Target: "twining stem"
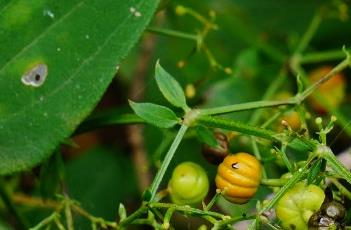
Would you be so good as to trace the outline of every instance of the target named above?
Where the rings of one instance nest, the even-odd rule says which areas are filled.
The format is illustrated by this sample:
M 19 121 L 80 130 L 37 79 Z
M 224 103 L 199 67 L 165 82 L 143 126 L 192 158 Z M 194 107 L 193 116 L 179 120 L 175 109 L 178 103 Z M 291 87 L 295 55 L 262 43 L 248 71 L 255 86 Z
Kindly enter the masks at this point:
M 186 125 L 182 125 L 171 146 L 170 147 L 170 148 L 166 154 L 163 162 L 152 183 L 150 188 L 151 196 L 150 201 L 153 201 L 155 197 L 156 193 L 161 182 L 168 167 L 170 162 L 173 157 L 175 152 L 179 145 L 188 127 Z
M 298 59 L 298 63 L 302 64 L 319 63 L 325 61 L 329 61 L 343 59 L 345 56 L 345 51 L 341 50 L 326 50 L 328 51 L 323 51 L 307 53 L 302 56 Z M 349 52 L 351 52 L 351 50 L 346 51 Z
M 74 135 L 76 135 L 93 130 L 99 128 L 107 126 L 116 125 L 131 124 L 135 124 L 144 123 L 146 122 L 136 115 L 135 114 L 121 113 L 118 111 L 112 111 L 96 117 L 89 118 L 82 123 L 76 130 Z
M 255 137 L 251 136 L 250 139 L 251 144 L 252 146 L 253 152 L 256 158 L 260 161 L 262 160 L 262 159 L 259 148 L 258 147 L 257 141 L 256 141 Z M 262 168 L 262 178 L 267 178 L 267 174 L 266 170 L 264 166 L 260 167 Z
M 64 206 L 62 202 L 57 201 L 53 200 L 47 200 L 43 201 L 41 198 L 37 197 L 28 196 L 23 194 L 13 194 L 12 197 L 13 201 L 17 204 L 21 204 L 26 206 L 43 208 L 46 209 L 55 209 L 55 212 L 58 216 Z M 63 201 L 66 202 L 70 202 L 71 209 L 76 213 L 86 218 L 92 222 L 97 223 L 102 226 L 108 226 L 112 229 L 116 229 L 116 223 L 114 222 L 107 221 L 99 217 L 96 217 L 89 213 L 79 206 L 73 202 L 68 200 Z
M 289 171 L 289 172 L 293 173 L 294 170 L 292 165 L 289 160 L 286 154 L 287 143 L 283 143 L 282 147 L 280 148 L 282 149 L 276 149 L 276 150 L 281 157 L 285 165 Z
M 327 161 L 327 164 L 338 174 L 343 178 L 350 184 L 351 184 L 351 174 L 349 170 L 341 163 L 338 160 L 329 147 L 323 145 L 319 145 L 317 149 L 317 154 L 318 154 Z
M 296 171 L 293 175 L 283 187 L 278 191 L 270 202 L 261 210 L 260 214 L 261 214 L 267 210 L 268 210 L 274 207 L 274 206 L 287 191 L 292 187 L 299 181 L 303 178 L 308 171 L 308 169 L 312 160 L 314 159 L 314 156 L 311 156 L 309 160 L 305 163 L 303 167 Z
M 215 115 L 228 113 L 240 111 L 250 110 L 259 108 L 272 107 L 283 105 L 292 105 L 296 104 L 296 102 L 294 98 L 290 98 L 292 99 L 277 101 L 264 101 L 266 100 L 261 101 L 257 101 L 244 103 L 225 106 L 217 107 L 213 108 L 201 109 L 201 114 L 204 115 Z
M 74 230 L 73 219 L 71 209 L 71 205 L 69 200 L 68 199 L 65 203 L 65 208 L 64 210 L 66 219 L 67 227 L 68 230 Z
M 326 75 L 318 81 L 313 84 L 301 93 L 291 98 L 286 100 L 276 101 L 260 101 L 250 102 L 232 105 L 217 107 L 213 108 L 201 109 L 200 112 L 203 115 L 216 115 L 234 112 L 261 108 L 278 106 L 283 105 L 294 105 L 299 104 L 307 98 L 311 94 L 322 84 L 328 80 L 336 74 L 346 68 L 351 65 L 351 60 L 350 56 L 348 56 L 335 67 Z
M 312 38 L 316 32 L 321 22 L 321 17 L 320 12 L 316 12 L 308 28 L 301 39 L 295 51 L 295 54 L 297 54 L 301 53 L 306 49 Z
M 41 229 L 46 226 L 52 223 L 53 221 L 54 223 L 54 220 L 59 218 L 59 214 L 57 212 L 53 212 L 52 214 L 44 219 L 39 223 L 35 226 L 29 229 L 30 230 L 37 230 Z
M 328 178 L 328 180 L 330 180 L 337 188 L 341 193 L 342 194 L 348 198 L 350 201 L 351 199 L 351 192 L 346 188 L 336 179 L 332 177 Z
M 278 179 L 261 179 L 261 185 L 263 185 L 273 187 L 281 187 L 285 185 L 289 180 L 289 179 L 280 178 Z
M 327 81 L 331 78 L 337 73 L 348 67 L 351 63 L 351 59 L 350 56 L 347 56 L 344 60 L 335 67 L 326 75 L 322 78 L 313 84 L 309 87 L 303 92 L 302 92 L 298 98 L 300 101 L 300 102 L 304 100 L 310 95 L 321 85 Z
M 283 67 L 276 78 L 275 79 L 269 86 L 262 98 L 262 100 L 267 100 L 273 97 L 273 96 L 282 84 L 284 81 L 286 73 L 286 68 Z M 257 124 L 260 120 L 263 114 L 263 110 L 255 110 L 249 121 L 249 124 L 253 125 L 257 125 Z M 257 143 L 256 139 L 252 136 L 251 136 L 250 140 L 253 150 L 254 154 L 258 160 L 261 160 L 261 156 Z M 265 167 L 262 167 L 262 177 L 264 178 L 268 177 L 266 172 Z
M 221 195 L 221 193 L 218 189 L 219 192 L 216 191 L 216 193 L 207 205 L 204 206 L 203 210 L 205 211 L 209 211 L 215 204 L 218 200 Z
M 148 211 L 148 207 L 147 207 L 143 204 L 140 208 L 126 218 L 122 221 L 120 222 L 119 226 L 122 230 L 123 228 L 123 227 L 131 223 L 136 219 L 138 218 L 144 214 Z
M 225 226 L 230 225 L 234 223 L 239 221 L 246 220 L 254 219 L 257 217 L 255 216 L 247 216 L 245 217 L 235 217 L 223 220 L 216 223 L 214 225 L 211 229 L 212 230 L 219 230 L 224 228 Z
M 351 135 L 351 127 L 349 126 L 349 122 L 348 118 L 337 109 L 336 108 L 332 108 L 329 104 L 324 98 L 317 90 L 315 95 L 314 95 L 321 104 L 328 112 L 328 113 L 332 114 L 337 117 L 337 121 L 343 128 L 350 137 Z M 306 76 L 306 74 L 303 68 L 297 63 L 295 66 L 293 66 L 295 73 L 300 75 L 301 79 L 303 80 L 304 84 L 309 84 L 309 82 Z M 346 56 L 348 57 L 344 60 L 349 60 L 349 66 L 351 62 L 350 56 Z M 346 67 L 344 62 L 344 66 L 343 64 L 342 67 Z M 342 69 L 338 70 L 341 71 Z
M 257 127 L 248 125 L 243 123 L 232 120 L 207 116 L 203 116 L 199 118 L 198 117 L 197 124 L 204 125 L 210 127 L 217 128 L 221 128 L 229 130 L 235 131 L 249 135 L 255 136 L 263 138 L 274 141 L 276 141 L 280 142 L 282 140 L 277 135 L 275 132 Z
M 179 31 L 168 29 L 153 27 L 149 27 L 148 26 L 147 31 L 161 35 L 165 35 L 166 36 L 179 38 L 183 39 L 190 40 L 197 42 L 198 42 L 199 38 L 198 35 L 194 34 L 186 33 Z
M 206 211 L 190 207 L 191 206 L 185 205 L 179 205 L 168 203 L 154 203 L 152 202 L 148 204 L 148 207 L 152 208 L 163 209 L 167 209 L 171 208 L 177 211 L 183 212 L 186 214 L 190 214 L 196 216 L 211 216 L 216 218 L 223 219 L 227 218 L 228 217 L 220 213 L 210 211 Z
M 198 125 L 203 125 L 209 127 L 216 128 L 220 128 L 224 129 L 238 132 L 253 136 L 260 137 L 269 140 L 279 142 L 283 144 L 289 142 L 288 145 L 293 148 L 303 146 L 311 150 L 316 147 L 316 142 L 310 139 L 307 139 L 301 136 L 290 137 L 288 141 L 283 133 L 277 133 L 273 131 L 249 125 L 239 122 L 227 119 L 220 118 L 207 116 L 199 117 L 196 121 Z
M 283 67 L 280 71 L 277 77 L 272 82 L 269 86 L 267 90 L 265 92 L 262 98 L 262 100 L 270 100 L 279 89 L 285 81 L 286 77 L 287 70 Z M 252 125 L 257 125 L 259 121 L 262 116 L 263 112 L 263 110 L 256 110 L 251 117 L 249 123 Z

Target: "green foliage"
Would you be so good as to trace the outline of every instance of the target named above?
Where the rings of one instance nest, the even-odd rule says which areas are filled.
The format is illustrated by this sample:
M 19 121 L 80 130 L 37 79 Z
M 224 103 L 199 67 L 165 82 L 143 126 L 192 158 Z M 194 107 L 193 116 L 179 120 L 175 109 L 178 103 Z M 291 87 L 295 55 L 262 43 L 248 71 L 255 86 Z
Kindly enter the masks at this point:
M 217 140 L 216 139 L 213 133 L 207 128 L 203 126 L 196 126 L 196 131 L 198 139 L 202 142 L 212 147 L 214 147 L 218 146 Z
M 324 64 L 333 66 L 333 70 L 323 77 L 323 81 L 330 79 L 334 73 L 349 74 L 351 59 L 348 49 L 341 50 L 342 45 L 350 42 L 350 6 L 343 0 L 321 1 L 248 1 L 242 0 L 160 1 L 134 0 L 77 0 L 49 1 L 0 0 L 0 175 L 9 175 L 1 179 L 0 209 L 1 219 L 20 229 L 29 220 L 34 229 L 140 229 L 147 225 L 155 229 L 202 229 L 207 227 L 214 230 L 226 229 L 243 220 L 252 221 L 245 229 L 275 229 L 288 228 L 300 211 L 293 213 L 283 223 L 269 213 L 284 201 L 292 201 L 285 197 L 299 193 L 294 188 L 300 184 L 313 184 L 319 187 L 319 195 L 324 195 L 321 189 L 333 192 L 328 198 L 340 201 L 349 210 L 351 172 L 337 159 L 336 154 L 349 148 L 351 133 L 349 122 L 350 104 L 344 99 L 338 108 L 325 107 L 325 114 L 320 114 L 309 103 L 308 99 L 322 83 L 310 83 L 308 73 Z M 215 187 L 214 178 L 218 166 L 208 163 L 201 153 L 205 144 L 219 147 L 216 138 L 218 133 L 223 133 L 228 141 L 225 152 L 247 152 L 255 156 L 262 164 L 262 177 L 255 197 L 241 206 L 223 200 L 223 193 Z M 172 179 L 172 171 L 183 161 L 195 162 L 203 169 L 200 174 L 210 179 L 202 186 L 193 186 L 198 180 L 186 181 L 187 188 Z M 196 192 L 196 187 L 209 189 L 209 193 L 202 203 L 191 207 L 183 204 L 200 202 L 206 194 Z M 285 116 L 292 113 L 299 119 L 299 127 L 293 127 L 293 120 Z M 305 228 L 312 211 L 308 210 L 302 217 Z M 310 201 L 302 195 L 295 198 L 304 206 Z M 177 178 L 186 179 L 186 169 Z M 340 224 L 351 225 L 349 217 Z M 241 167 L 235 161 L 229 168 Z M 292 176 L 287 179 L 283 176 L 287 171 Z M 177 184 L 180 192 L 175 195 L 174 190 Z M 285 98 L 277 97 L 283 93 L 290 95 Z M 351 90 L 344 85 L 346 96 Z M 141 36 L 140 45 L 133 46 Z M 131 49 L 128 59 L 121 62 Z
M 114 75 L 118 66 L 130 49 L 134 45 L 151 18 L 159 1 L 132 0 L 134 1 L 114 0 L 99 1 L 95 0 L 85 1 L 78 0 L 72 1 L 36 1 L 32 3 L 13 0 L 1 9 L 0 32 L 0 92 L 0 159 L 0 174 L 7 174 L 30 168 L 47 158 L 62 139 L 69 136 L 80 123 L 91 111 L 103 94 Z M 44 64 L 48 70 L 47 76 L 39 87 L 22 84 L 21 78 L 39 64 Z M 140 16 L 130 13 L 130 7 L 134 7 L 139 12 Z
M 130 101 L 128 102 L 136 114 L 147 122 L 161 128 L 170 128 L 179 123 L 179 118 L 177 118 L 176 114 L 170 109 L 164 106 L 156 105 L 158 104 L 146 103 L 137 103 Z
M 155 76 L 157 84 L 164 97 L 173 105 L 181 108 L 185 111 L 188 110 L 184 93 L 181 87 L 177 81 L 167 72 L 162 68 L 158 61 L 156 64 L 155 71 Z

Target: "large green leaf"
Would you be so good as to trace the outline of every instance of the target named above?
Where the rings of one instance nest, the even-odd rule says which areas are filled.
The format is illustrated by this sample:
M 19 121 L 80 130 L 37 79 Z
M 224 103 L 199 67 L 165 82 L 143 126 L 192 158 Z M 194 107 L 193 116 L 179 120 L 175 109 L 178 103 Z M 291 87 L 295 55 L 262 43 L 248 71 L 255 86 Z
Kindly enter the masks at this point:
M 158 0 L 63 0 L 59 1 L 51 0 L 14 0 L 0 6 L 0 52 L 0 174 L 6 174 L 29 168 L 47 158 L 62 139 L 70 135 L 81 121 L 88 115 L 104 92 L 114 75 L 121 60 L 136 42 L 150 20 L 157 6 Z M 48 73 L 46 79 L 44 77 L 46 69 Z

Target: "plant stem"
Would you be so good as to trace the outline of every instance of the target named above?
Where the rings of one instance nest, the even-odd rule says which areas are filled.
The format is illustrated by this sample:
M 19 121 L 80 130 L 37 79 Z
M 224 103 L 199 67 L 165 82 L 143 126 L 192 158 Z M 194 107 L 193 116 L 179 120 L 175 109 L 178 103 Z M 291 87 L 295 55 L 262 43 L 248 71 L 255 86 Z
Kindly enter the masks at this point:
M 99 128 L 112 125 L 134 124 L 145 123 L 145 121 L 141 119 L 141 118 L 134 114 L 122 114 L 115 111 L 110 111 L 112 112 L 108 113 L 95 117 L 89 118 L 82 123 L 76 130 L 74 135 L 76 135 L 93 130 Z
M 142 215 L 146 213 L 147 213 L 148 209 L 149 208 L 144 205 L 143 204 L 140 208 L 130 215 L 125 219 L 124 220 L 120 222 L 119 227 L 123 229 L 123 227 L 131 223 L 136 219 Z
M 345 56 L 345 51 L 341 50 L 327 50 L 329 51 L 324 51 L 308 53 L 305 54 L 299 58 L 298 62 L 301 64 L 319 63 L 319 62 L 336 60 L 343 59 Z M 348 50 L 348 52 L 351 52 L 351 50 Z
M 333 178 L 328 178 L 338 189 L 341 193 L 342 194 L 348 198 L 350 201 L 351 199 L 351 192 L 340 183 L 337 179 Z
M 198 42 L 198 35 L 194 34 L 186 33 L 174 30 L 167 29 L 161 28 L 152 27 L 148 27 L 147 30 L 147 31 L 161 35 L 165 35 L 166 36 L 178 38 L 195 41 L 196 42 Z
M 283 105 L 292 105 L 296 104 L 296 101 L 292 98 L 288 100 L 274 101 L 257 101 L 244 103 L 225 106 L 217 107 L 213 108 L 201 109 L 201 115 L 215 115 L 228 113 L 240 111 L 250 110 L 260 108 L 271 107 Z
M 293 175 L 284 186 L 280 189 L 269 203 L 261 210 L 260 214 L 261 214 L 265 211 L 270 209 L 274 207 L 274 206 L 287 191 L 294 186 L 297 182 L 301 180 L 308 171 L 308 168 L 311 161 L 313 160 L 314 156 L 312 156 L 305 164 L 303 167 L 296 171 Z
M 158 146 L 156 150 L 154 151 L 153 158 L 154 162 L 156 162 L 160 161 L 161 158 L 165 151 L 169 146 L 171 144 L 174 137 L 175 136 L 171 133 L 164 133 L 162 140 L 162 141 Z
M 348 135 L 351 137 L 351 126 L 349 126 L 349 121 L 347 117 L 346 117 L 337 109 L 330 106 L 321 94 L 316 91 L 314 96 L 316 96 L 316 97 L 321 104 L 328 112 L 328 113 L 333 115 L 337 117 L 337 123 L 341 125 Z M 334 74 L 342 70 L 347 67 L 347 62 L 349 66 L 351 62 L 351 60 L 350 56 L 347 56 L 345 60 L 343 61 L 337 66 L 329 73 L 324 77 L 319 80 L 321 81 L 327 76 L 329 80 L 333 75 L 330 75 L 331 72 Z M 309 82 L 305 72 L 303 68 L 298 64 L 297 64 L 293 66 L 293 70 L 294 70 L 296 74 L 299 74 L 304 83 L 304 84 L 309 85 Z M 308 89 L 312 87 L 314 85 L 311 85 Z M 315 83 L 315 84 L 319 82 L 319 81 Z M 313 88 L 312 93 L 314 89 Z
M 155 197 L 156 193 L 161 182 L 168 167 L 170 162 L 173 157 L 175 152 L 179 145 L 188 127 L 186 125 L 182 125 L 179 131 L 166 155 L 162 164 L 153 181 L 151 185 L 150 192 L 151 190 L 151 196 L 150 200 L 153 201 Z
M 26 222 L 17 210 L 5 187 L 4 186 L 5 182 L 4 184 L 3 178 L 0 178 L 0 196 L 7 208 L 10 213 L 12 214 L 16 221 L 17 227 L 20 229 L 29 229 L 25 226 L 27 226 Z
M 226 216 L 222 214 L 216 212 L 200 210 L 200 209 L 193 208 L 187 205 L 179 205 L 168 203 L 154 203 L 152 202 L 147 205 L 151 208 L 166 209 L 167 209 L 171 208 L 177 211 L 179 211 L 189 214 L 197 216 L 210 216 L 221 219 L 226 218 Z
M 201 116 L 197 121 L 198 124 L 201 124 L 210 127 L 217 128 L 221 128 L 225 129 L 239 132 L 244 133 L 248 135 L 251 135 L 264 138 L 270 140 L 275 141 L 279 141 L 280 143 L 281 139 L 278 136 L 278 134 L 272 131 L 253 126 L 248 125 L 243 123 L 227 119 L 211 117 L 207 116 Z
M 247 110 L 262 108 L 268 107 L 272 107 L 282 105 L 292 105 L 299 104 L 307 98 L 311 94 L 322 84 L 327 81 L 337 73 L 341 71 L 347 67 L 351 65 L 351 57 L 347 56 L 346 58 L 335 67 L 326 75 L 318 81 L 313 84 L 300 94 L 298 94 L 294 97 L 287 100 L 275 101 L 257 101 L 238 104 L 218 107 L 213 108 L 201 109 L 200 111 L 201 115 L 215 115 L 228 113 Z M 298 66 L 295 64 L 293 68 L 296 70 Z
M 279 149 L 276 149 L 279 154 L 280 154 L 285 165 L 289 171 L 289 172 L 293 173 L 294 170 L 292 165 L 289 160 L 286 154 L 286 151 L 287 145 L 288 144 L 284 143 L 279 151 Z
M 218 200 L 221 195 L 221 192 L 216 192 L 216 194 L 214 196 L 206 206 L 204 207 L 204 211 L 209 211 Z
M 317 12 L 316 12 L 308 28 L 301 39 L 296 49 L 295 54 L 299 54 L 303 52 L 306 49 L 312 38 L 316 32 L 320 24 L 321 20 L 322 19 L 319 11 Z
M 287 68 L 283 67 L 276 78 L 275 79 L 269 86 L 262 98 L 262 100 L 267 100 L 273 97 L 273 96 L 279 88 L 284 81 L 286 73 L 286 69 Z M 250 119 L 249 124 L 253 125 L 257 125 L 261 118 L 263 113 L 263 110 L 255 110 L 252 115 Z M 259 161 L 262 158 L 258 147 L 256 139 L 253 137 L 251 137 L 250 140 L 253 150 L 254 154 Z M 262 167 L 262 177 L 264 178 L 268 177 L 266 172 L 265 167 Z
M 261 185 L 263 185 L 273 187 L 281 187 L 285 185 L 289 180 L 290 179 L 285 179 L 282 178 L 278 179 L 261 179 Z
M 327 164 L 340 176 L 344 179 L 350 184 L 351 184 L 351 174 L 349 170 L 340 162 L 338 160 L 329 147 L 328 147 L 324 145 L 320 145 L 317 149 L 317 154 L 327 160 Z
M 245 217 L 236 217 L 223 220 L 216 223 L 214 225 L 211 229 L 212 230 L 219 230 L 226 226 L 242 220 L 247 220 L 254 219 L 257 217 L 255 216 L 249 216 Z
M 111 228 L 112 229 L 117 229 L 117 225 L 116 222 L 114 222 L 108 221 L 102 218 L 94 216 L 89 213 L 80 207 L 80 206 L 73 204 L 72 206 L 72 210 L 73 210 L 80 215 L 86 218 L 92 222 L 93 223 L 97 223 L 101 226 L 107 226 Z
M 262 159 L 259 148 L 258 147 L 257 142 L 255 138 L 256 137 L 251 136 L 250 139 L 250 140 L 254 154 L 256 158 L 260 161 L 262 161 Z M 262 178 L 267 178 L 267 173 L 265 168 L 262 164 L 261 169 L 262 167 Z
M 335 67 L 326 75 L 316 82 L 309 87 L 303 92 L 302 92 L 298 98 L 299 101 L 301 102 L 307 98 L 310 95 L 321 85 L 327 81 L 331 78 L 337 73 L 350 66 L 351 62 L 351 58 L 349 56 L 347 57 Z
M 59 217 L 59 214 L 57 212 L 53 212 L 52 214 L 44 219 L 39 223 L 35 226 L 29 229 L 30 230 L 38 230 L 53 222 L 55 222 L 53 221 Z
M 265 92 L 262 98 L 262 100 L 268 100 L 272 98 L 273 96 L 279 89 L 286 78 L 286 72 L 287 72 L 285 67 L 283 67 L 280 71 L 278 75 L 271 83 L 268 88 Z M 251 117 L 249 123 L 252 125 L 257 125 L 257 124 L 262 116 L 263 110 L 256 110 Z
M 65 206 L 64 213 L 65 211 L 66 222 L 67 226 L 67 230 L 74 230 L 73 219 L 71 209 L 71 205 L 70 200 L 67 200 Z

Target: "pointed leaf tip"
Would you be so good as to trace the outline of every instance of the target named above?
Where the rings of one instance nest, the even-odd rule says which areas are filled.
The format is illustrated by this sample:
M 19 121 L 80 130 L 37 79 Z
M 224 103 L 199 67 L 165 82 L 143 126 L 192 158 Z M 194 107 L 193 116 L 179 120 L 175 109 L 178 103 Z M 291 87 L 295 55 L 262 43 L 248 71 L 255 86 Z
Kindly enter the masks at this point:
M 182 88 L 178 82 L 165 70 L 163 69 L 158 60 L 156 63 L 155 70 L 155 76 L 157 84 L 161 92 L 166 99 L 173 105 L 181 108 L 185 111 L 189 109 L 188 105 L 187 107 L 185 96 Z
M 129 103 L 134 112 L 141 118 L 145 120 L 146 122 L 161 128 L 170 128 L 177 124 L 179 120 L 179 119 L 174 112 L 170 109 L 164 106 L 159 105 L 150 103 L 136 103 L 132 101 L 129 100 Z

